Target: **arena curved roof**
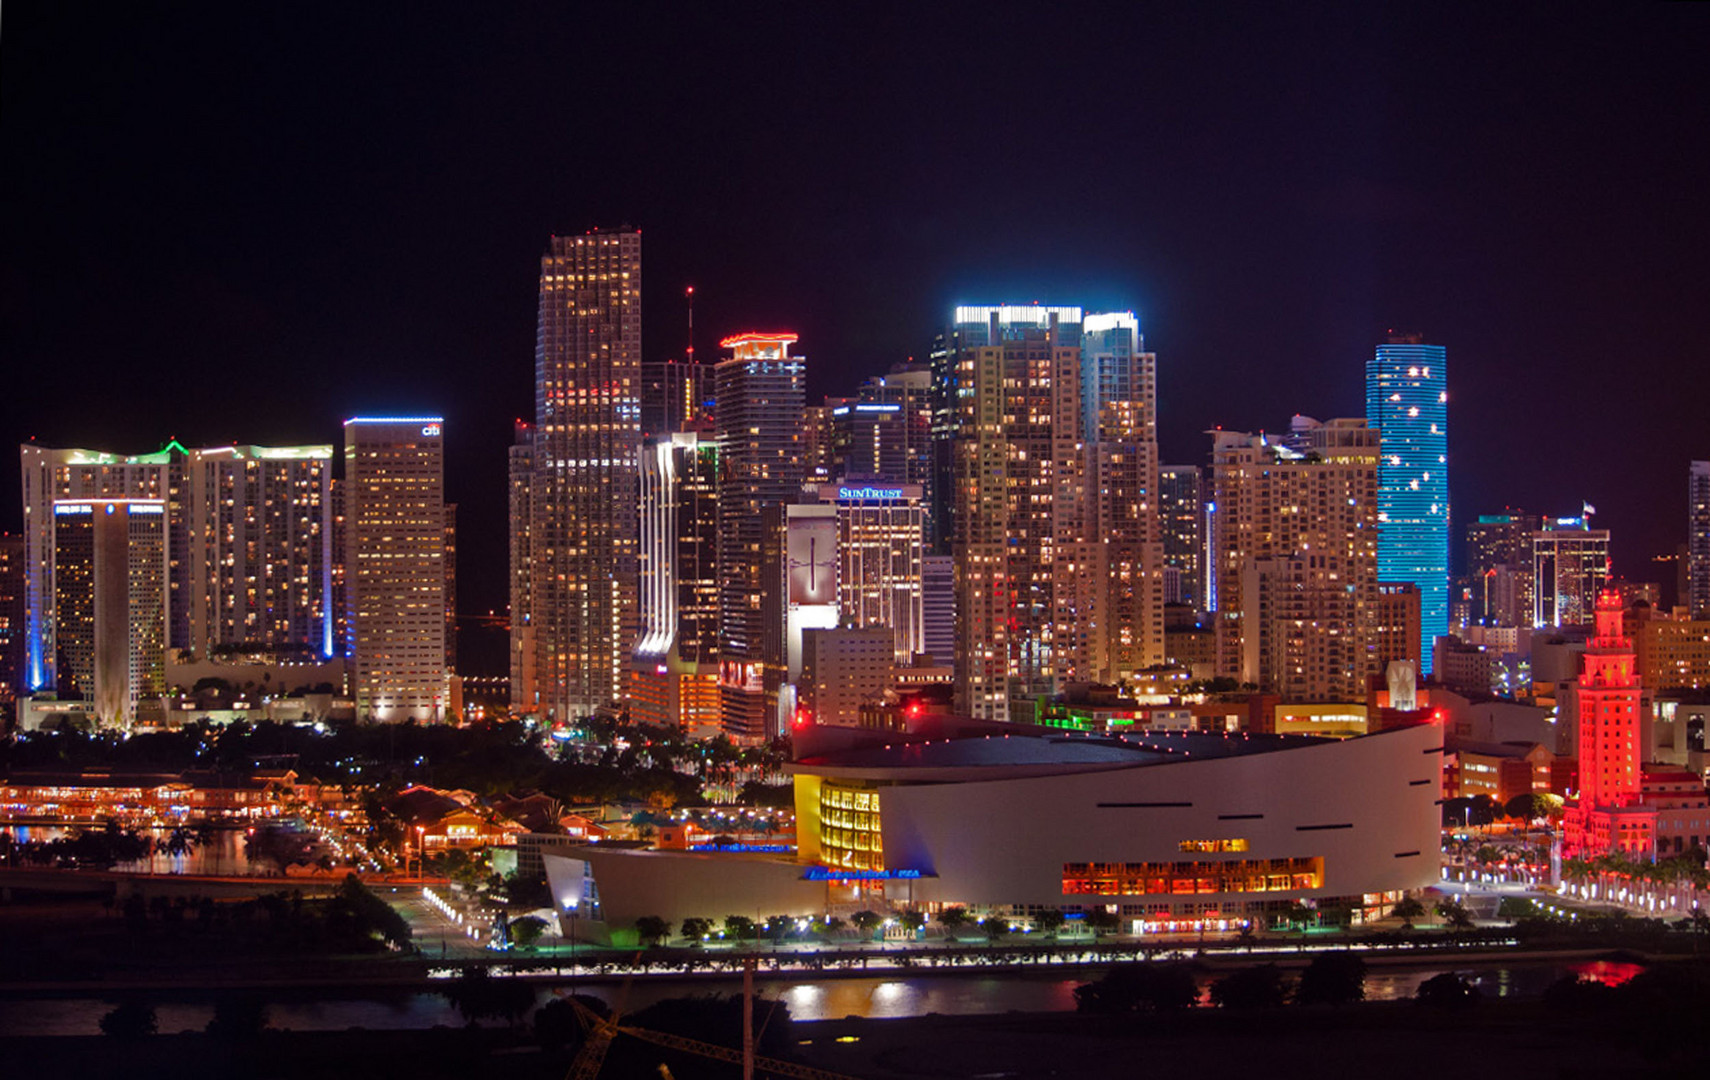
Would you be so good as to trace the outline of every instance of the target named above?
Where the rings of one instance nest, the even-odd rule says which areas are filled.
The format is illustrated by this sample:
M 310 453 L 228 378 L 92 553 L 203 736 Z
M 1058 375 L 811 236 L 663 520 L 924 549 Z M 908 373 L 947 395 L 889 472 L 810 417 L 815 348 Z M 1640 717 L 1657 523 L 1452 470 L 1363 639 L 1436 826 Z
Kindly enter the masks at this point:
M 1099 736 L 1055 731 L 1036 735 L 1010 734 L 887 743 L 846 749 L 803 758 L 786 767 L 792 773 L 907 782 L 933 782 L 1056 775 L 1143 767 L 1269 752 L 1323 744 L 1326 740 L 1311 736 L 1149 732 L 1118 736 Z

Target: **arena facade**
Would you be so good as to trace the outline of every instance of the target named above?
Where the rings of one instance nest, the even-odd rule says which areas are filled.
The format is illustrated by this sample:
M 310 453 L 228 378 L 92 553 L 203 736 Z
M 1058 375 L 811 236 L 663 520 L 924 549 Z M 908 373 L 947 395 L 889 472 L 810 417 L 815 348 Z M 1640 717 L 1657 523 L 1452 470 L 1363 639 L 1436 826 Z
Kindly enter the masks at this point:
M 548 861 L 561 912 L 570 901 L 594 927 L 624 928 L 640 917 L 818 914 L 862 907 L 935 910 L 952 905 L 1024 919 L 1050 907 L 1074 916 L 1102 909 L 1118 915 L 1125 931 L 1175 930 L 1260 923 L 1298 905 L 1351 908 L 1355 918 L 1381 911 L 1403 894 L 1437 881 L 1443 729 L 1433 722 L 1342 740 L 1283 735 L 1147 733 L 1107 738 L 1012 726 L 924 739 L 887 734 L 805 755 L 793 764 L 798 844 L 796 856 L 576 848 Z

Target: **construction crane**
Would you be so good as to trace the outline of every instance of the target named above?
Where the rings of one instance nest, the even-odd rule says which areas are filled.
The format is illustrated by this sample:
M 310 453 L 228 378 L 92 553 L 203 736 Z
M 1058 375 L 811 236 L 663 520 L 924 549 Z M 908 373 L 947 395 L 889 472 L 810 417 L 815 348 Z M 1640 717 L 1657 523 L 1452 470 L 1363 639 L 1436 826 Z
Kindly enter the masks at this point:
M 754 1052 L 751 1016 L 753 964 L 751 958 L 744 966 L 743 1048 L 739 1050 L 671 1034 L 620 1024 L 620 1013 L 616 1010 L 608 1017 L 601 1017 L 575 998 L 568 999 L 585 1031 L 585 1041 L 567 1076 L 567 1080 L 596 1080 L 612 1040 L 620 1033 L 672 1049 L 742 1065 L 744 1080 L 752 1080 L 757 1069 L 774 1076 L 796 1078 L 800 1080 L 856 1080 L 845 1075 L 800 1064 L 762 1057 Z

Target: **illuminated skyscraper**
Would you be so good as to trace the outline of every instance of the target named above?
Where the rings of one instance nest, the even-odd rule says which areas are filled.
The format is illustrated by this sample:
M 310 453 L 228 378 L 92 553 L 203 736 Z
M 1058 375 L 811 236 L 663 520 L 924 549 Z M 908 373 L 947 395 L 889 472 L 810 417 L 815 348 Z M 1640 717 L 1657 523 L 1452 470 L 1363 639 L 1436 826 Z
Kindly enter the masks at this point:
M 954 548 L 957 584 L 959 710 L 984 719 L 1032 716 L 1032 701 L 1069 681 L 1114 682 L 1163 658 L 1162 591 L 1158 540 L 1154 356 L 1145 352 L 1133 313 L 1085 314 L 1078 307 L 957 307 L 947 343 L 953 363 L 940 364 L 940 399 L 954 403 Z
M 30 690 L 52 689 L 56 680 L 56 655 L 54 598 L 54 501 L 60 499 L 165 499 L 168 483 L 169 452 L 130 456 L 78 449 L 52 449 L 25 444 L 20 447 L 25 554 L 25 687 Z
M 1378 346 L 1366 372 L 1366 411 L 1368 423 L 1379 430 L 1381 454 L 1378 479 L 1378 574 L 1384 582 L 1415 584 L 1420 594 L 1422 673 L 1429 673 L 1433 642 L 1448 630 L 1450 500 L 1447 471 L 1446 352 L 1444 346 L 1424 344 L 1420 335 L 1392 335 L 1388 343 Z
M 674 433 L 695 429 L 711 419 L 710 365 L 698 364 L 693 343 L 693 287 L 686 289 L 689 319 L 687 343 L 682 353 L 642 362 L 641 415 L 641 436 L 644 441 L 666 440 Z
M 1692 461 L 1689 468 L 1688 529 L 1687 557 L 1688 561 L 1688 595 L 1686 603 L 1694 620 L 1710 619 L 1710 461 Z
M 535 437 L 532 425 L 518 419 L 515 424 L 513 444 L 508 451 L 509 498 L 508 503 L 509 550 L 510 700 L 512 712 L 519 715 L 539 709 L 539 698 L 535 665 L 537 660 L 532 606 L 533 602 L 531 533 L 533 516 L 531 499 L 535 473 Z
M 1594 605 L 1609 576 L 1609 529 L 1592 529 L 1589 506 L 1581 517 L 1544 518 L 1543 529 L 1532 534 L 1532 585 L 1533 599 L 1532 626 L 1537 627 L 1586 626 L 1593 622 Z
M 358 717 L 389 721 L 442 719 L 447 705 L 445 522 L 443 475 L 443 422 L 439 417 L 365 418 L 348 419 L 344 425 L 345 564 L 351 646 L 350 672 Z
M 614 706 L 622 694 L 624 674 L 638 626 L 636 610 L 638 463 L 641 429 L 641 236 L 639 231 L 597 231 L 575 237 L 554 237 L 541 261 L 536 348 L 536 444 L 530 532 L 532 614 L 540 708 L 550 718 L 571 718 Z
M 935 665 L 947 668 L 953 667 L 956 654 L 956 598 L 953 556 L 928 554 L 922 560 L 923 651 L 933 657 Z
M 941 556 L 950 556 L 956 531 L 956 472 L 955 451 L 962 415 L 960 401 L 963 394 L 960 384 L 957 355 L 951 344 L 956 335 L 947 329 L 935 335 L 929 347 L 927 364 L 932 381 L 929 405 L 931 412 L 930 430 L 933 480 L 930 510 L 934 554 Z
M 12 701 L 21 691 L 25 669 L 24 598 L 25 579 L 24 568 L 24 543 L 21 535 L 0 532 L 0 703 Z
M 461 683 L 458 677 L 457 624 L 457 509 L 456 503 L 444 503 L 444 535 L 443 558 L 445 573 L 445 617 L 446 667 L 453 680 L 453 693 L 460 693 Z
M 826 483 L 837 474 L 837 445 L 838 433 L 833 423 L 834 410 L 847 410 L 850 399 L 828 397 L 822 406 L 804 406 L 802 440 L 803 478 L 807 483 Z
M 1203 567 L 1205 547 L 1202 472 L 1198 466 L 1164 466 L 1160 470 L 1159 494 L 1162 558 L 1165 569 L 1165 601 L 1203 609 L 1206 605 Z
M 60 690 L 93 702 L 101 723 L 129 728 L 144 702 L 165 694 L 165 659 L 168 605 L 167 574 L 167 508 L 164 499 L 55 500 L 53 501 L 53 603 Z
M 1055 693 L 1075 650 L 1067 645 L 1089 612 L 1083 609 L 1079 587 L 1093 558 L 1086 536 L 1085 448 L 1081 438 L 1080 307 L 957 307 L 951 332 L 954 382 L 948 393 L 956 407 L 954 519 L 958 625 L 957 638 L 958 711 L 981 719 L 1005 720 L 1031 712 L 1033 699 Z
M 1132 312 L 1086 314 L 1083 324 L 1081 369 L 1083 437 L 1088 444 L 1089 518 L 1094 557 L 1093 624 L 1086 670 L 1097 681 L 1121 683 L 1136 671 L 1163 663 L 1163 563 L 1159 508 L 1159 466 L 1156 429 L 1156 355 L 1146 350 L 1136 317 Z
M 782 684 L 768 685 L 764 567 L 765 509 L 790 503 L 799 496 L 803 475 L 803 424 L 805 405 L 805 364 L 802 357 L 788 354 L 796 333 L 741 333 L 720 342 L 731 354 L 717 363 L 714 373 L 718 453 L 720 457 L 719 523 L 720 611 L 720 677 L 724 730 L 734 737 L 762 739 L 780 733 L 775 711 L 767 708 Z
M 189 631 L 185 646 L 205 657 L 212 646 L 251 643 L 277 648 L 296 648 L 322 656 L 333 655 L 331 495 L 332 445 L 286 447 L 232 446 L 185 451 L 180 468 L 184 525 L 171 531 L 185 547 L 170 560 L 185 576 Z
M 1471 610 L 1472 621 L 1481 625 L 1530 626 L 1532 618 L 1532 536 L 1539 528 L 1540 518 L 1517 511 L 1511 511 L 1501 514 L 1480 516 L 1466 527 L 1466 567 L 1472 595 Z
M 933 464 L 932 435 L 932 375 L 924 365 L 895 365 L 889 373 L 866 380 L 851 399 L 827 400 L 831 411 L 832 451 L 827 478 L 845 483 L 882 482 L 891 485 L 918 485 L 924 505 L 931 508 L 936 474 Z M 929 514 L 927 541 L 932 543 Z
M 920 485 L 848 481 L 819 487 L 819 499 L 836 504 L 839 626 L 858 629 L 885 628 L 893 633 L 892 663 L 906 667 L 917 653 L 926 652 L 923 601 L 923 565 L 927 516 Z
M 1376 673 L 1378 599 L 1376 507 L 1378 437 L 1361 419 L 1335 419 L 1300 429 L 1298 450 L 1258 434 L 1213 431 L 1214 536 L 1217 594 L 1218 673 L 1294 701 L 1362 701 L 1368 675 Z
M 694 737 L 714 736 L 722 729 L 718 672 L 719 577 L 717 571 L 719 457 L 715 443 L 689 430 L 646 445 L 641 450 L 640 599 L 641 632 L 629 681 L 631 717 L 639 722 L 679 729 Z

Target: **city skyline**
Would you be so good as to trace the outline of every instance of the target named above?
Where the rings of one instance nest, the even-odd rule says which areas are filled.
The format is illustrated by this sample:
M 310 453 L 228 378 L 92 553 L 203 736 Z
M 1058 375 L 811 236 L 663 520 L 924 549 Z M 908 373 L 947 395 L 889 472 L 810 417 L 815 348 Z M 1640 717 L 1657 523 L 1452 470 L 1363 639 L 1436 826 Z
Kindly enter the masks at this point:
M 447 498 L 461 504 L 466 609 L 505 607 L 505 462 L 512 418 L 529 416 L 531 301 L 545 238 L 628 221 L 648 232 L 643 360 L 677 356 L 689 342 L 683 289 L 696 286 L 697 355 L 709 361 L 719 337 L 756 326 L 792 326 L 807 356 L 810 406 L 927 349 L 955 305 L 1039 301 L 1136 312 L 1157 365 L 1160 463 L 1204 463 L 1203 429 L 1258 430 L 1292 413 L 1359 415 L 1362 367 L 1388 327 L 1416 329 L 1452 353 L 1454 558 L 1464 524 L 1513 504 L 1554 516 L 1596 503 L 1623 576 L 1653 579 L 1648 559 L 1685 541 L 1686 463 L 1708 455 L 1694 436 L 1692 298 L 1704 293 L 1706 147 L 1710 92 L 1693 76 L 1710 24 L 1695 10 L 1608 14 L 1570 25 L 1515 11 L 1456 18 L 1361 12 L 1314 22 L 1284 13 L 1131 15 L 1097 29 L 1146 41 L 1156 54 L 1131 82 L 1099 70 L 1090 25 L 1063 27 L 1046 72 L 1002 80 L 927 61 L 950 43 L 1003 46 L 1016 22 L 999 14 L 970 27 L 948 14 L 811 23 L 796 15 L 756 25 L 691 13 L 662 28 L 597 14 L 650 92 L 600 117 L 634 162 L 542 145 L 573 116 L 540 52 L 570 32 L 542 15 L 406 27 L 353 15 L 342 53 L 311 22 L 261 15 L 186 29 L 125 12 L 93 28 L 13 5 L 6 13 L 4 344 L 16 382 L 3 422 L 15 441 L 149 454 L 175 436 L 189 445 L 326 443 L 341 417 L 372 411 L 447 414 Z M 986 154 L 992 134 L 1037 131 L 1087 149 L 1074 167 Z M 769 77 L 730 74 L 720 59 L 735 44 L 810 43 Z M 865 60 L 860 77 L 819 74 L 817 60 L 849 52 Z M 422 55 L 460 57 L 437 81 L 411 76 Z M 262 37 L 289 59 L 225 48 Z M 594 60 L 581 79 L 616 77 L 616 57 Z M 1452 60 L 1466 77 L 1445 82 L 1429 75 Z M 780 102 L 773 79 L 790 81 L 797 105 Z M 790 167 L 743 148 L 780 147 Z M 20 503 L 9 471 L 0 498 Z

